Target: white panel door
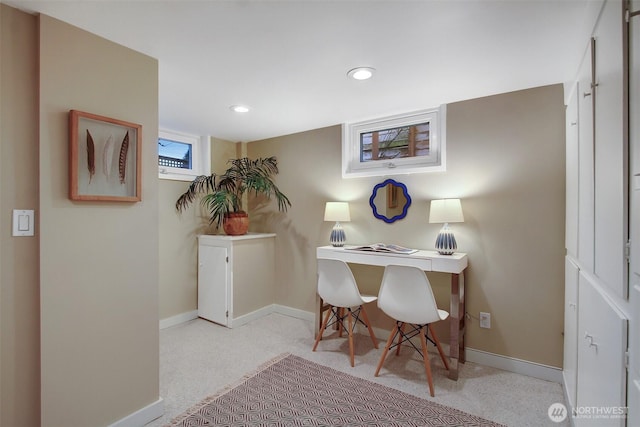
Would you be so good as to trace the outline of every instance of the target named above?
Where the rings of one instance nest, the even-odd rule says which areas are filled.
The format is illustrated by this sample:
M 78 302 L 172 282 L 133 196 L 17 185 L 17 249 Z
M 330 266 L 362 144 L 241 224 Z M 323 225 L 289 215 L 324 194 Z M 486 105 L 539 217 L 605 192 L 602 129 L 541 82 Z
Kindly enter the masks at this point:
M 578 144 L 579 167 L 578 226 L 578 258 L 581 268 L 590 272 L 594 272 L 594 161 L 593 116 L 592 71 L 592 57 L 591 43 L 588 48 L 579 71 L 578 92 L 578 121 L 579 133 Z
M 628 226 L 627 221 L 627 147 L 625 125 L 624 93 L 625 89 L 623 67 L 623 1 L 607 1 L 595 30 L 595 79 L 597 86 L 594 93 L 595 107 L 595 236 L 595 274 L 617 295 L 625 299 L 628 295 L 627 274 L 627 264 L 625 252 Z
M 578 292 L 579 270 L 575 263 L 568 257 L 565 257 L 565 305 L 564 328 L 564 350 L 563 373 L 565 388 L 571 408 L 575 408 L 576 404 L 577 382 L 577 366 L 578 362 L 577 358 L 578 336 Z
M 227 270 L 228 266 L 227 259 L 227 248 L 223 247 L 210 246 L 201 244 L 199 247 L 198 256 L 199 260 L 198 267 L 198 316 L 211 321 L 227 326 L 228 316 L 228 298 L 229 288 Z
M 640 425 L 640 376 L 630 376 L 629 394 L 628 403 L 627 426 L 631 427 Z
M 630 360 L 630 370 L 640 377 L 640 284 L 636 284 L 632 289 L 630 297 L 633 303 L 631 306 L 632 308 L 632 322 L 630 328 L 629 356 Z
M 627 346 L 627 320 L 596 288 L 589 278 L 580 272 L 579 285 L 578 322 L 578 373 L 577 378 L 578 388 L 576 409 L 579 411 L 575 419 L 576 427 L 595 426 L 601 427 L 626 425 L 623 417 L 612 417 L 595 416 L 593 409 L 588 409 L 591 413 L 584 413 L 585 408 L 603 408 L 598 411 L 612 411 L 606 408 L 622 408 L 626 406 L 626 380 L 627 376 L 624 356 Z
M 629 86 L 630 96 L 629 100 L 630 130 L 629 144 L 630 156 L 630 188 L 629 192 L 630 202 L 629 220 L 631 249 L 630 255 L 630 287 L 631 285 L 630 299 L 632 310 L 632 323 L 630 327 L 630 354 L 631 370 L 635 373 L 636 377 L 640 377 L 640 15 L 636 15 L 631 18 L 629 23 L 630 43 L 629 49 L 630 79 Z M 631 5 L 631 12 L 640 11 L 640 0 L 634 0 Z M 640 419 L 637 419 L 636 425 L 640 425 Z
M 566 199 L 565 234 L 565 246 L 569 255 L 577 260 L 578 254 L 578 199 L 579 167 L 578 132 L 578 102 L 577 91 L 580 89 L 577 82 L 576 86 L 570 99 L 566 111 Z
M 640 285 L 635 285 L 631 291 L 631 298 L 633 302 L 633 322 L 630 326 L 629 337 L 630 337 L 629 348 L 630 359 L 629 378 L 629 395 L 627 405 L 629 409 L 627 426 L 640 426 L 640 347 L 639 343 L 640 339 Z

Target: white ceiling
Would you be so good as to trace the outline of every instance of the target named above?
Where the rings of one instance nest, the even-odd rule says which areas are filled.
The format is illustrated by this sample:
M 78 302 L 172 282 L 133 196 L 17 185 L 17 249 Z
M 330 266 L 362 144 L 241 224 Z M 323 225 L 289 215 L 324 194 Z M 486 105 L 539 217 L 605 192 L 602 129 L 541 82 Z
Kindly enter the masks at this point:
M 41 12 L 158 59 L 159 65 L 160 126 L 165 129 L 201 135 L 210 135 L 232 141 L 251 141 L 343 123 L 433 107 L 446 103 L 527 88 L 570 81 L 581 57 L 580 28 L 587 0 L 477 0 L 369 1 L 323 0 L 131 1 L 55 1 L 1 0 L 7 4 L 32 12 Z M 347 78 L 347 70 L 358 66 L 371 66 L 378 71 L 370 81 L 354 81 Z M 228 110 L 231 104 L 249 105 L 251 112 L 241 115 Z

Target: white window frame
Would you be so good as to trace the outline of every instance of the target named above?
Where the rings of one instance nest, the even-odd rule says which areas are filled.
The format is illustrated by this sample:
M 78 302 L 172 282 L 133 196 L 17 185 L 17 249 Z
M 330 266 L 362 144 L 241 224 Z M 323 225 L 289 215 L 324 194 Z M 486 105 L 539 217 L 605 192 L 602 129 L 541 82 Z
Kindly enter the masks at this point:
M 446 104 L 440 107 L 360 122 L 342 124 L 342 178 L 378 176 L 385 176 L 399 174 L 431 172 L 441 172 L 446 170 Z M 430 156 L 409 157 L 390 160 L 377 160 L 364 162 L 360 162 L 360 135 L 370 132 L 418 124 L 426 122 L 430 123 Z
M 167 130 L 160 130 L 157 137 L 191 145 L 192 163 L 192 169 L 184 169 L 158 165 L 158 176 L 162 179 L 186 181 L 191 181 L 196 177 L 200 175 L 208 175 L 211 173 L 210 148 L 210 137 L 193 135 Z

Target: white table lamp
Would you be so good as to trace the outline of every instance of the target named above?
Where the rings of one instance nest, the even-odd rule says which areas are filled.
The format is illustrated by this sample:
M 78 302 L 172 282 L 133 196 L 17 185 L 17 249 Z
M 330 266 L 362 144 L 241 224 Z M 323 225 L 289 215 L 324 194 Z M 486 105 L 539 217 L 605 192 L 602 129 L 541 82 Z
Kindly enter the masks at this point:
M 327 202 L 325 208 L 324 221 L 336 221 L 330 236 L 330 243 L 334 246 L 339 247 L 344 246 L 346 239 L 345 233 L 340 223 L 350 221 L 350 217 L 349 206 L 347 202 Z
M 439 200 L 432 200 L 430 208 L 429 223 L 445 223 L 437 236 L 435 247 L 439 254 L 446 255 L 451 255 L 457 250 L 457 244 L 453 232 L 449 227 L 449 223 L 458 222 L 464 222 L 460 199 L 443 199 Z

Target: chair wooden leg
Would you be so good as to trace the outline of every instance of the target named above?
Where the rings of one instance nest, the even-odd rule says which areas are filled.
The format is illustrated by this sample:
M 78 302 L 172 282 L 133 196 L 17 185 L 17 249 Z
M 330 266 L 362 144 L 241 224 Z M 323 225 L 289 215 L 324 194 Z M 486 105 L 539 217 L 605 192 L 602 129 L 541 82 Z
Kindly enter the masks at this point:
M 371 324 L 368 318 L 367 314 L 365 310 L 364 305 L 363 305 L 361 306 L 360 306 L 363 318 L 365 322 L 369 332 L 375 348 L 377 349 L 378 347 L 378 343 L 377 338 L 376 338 L 372 329 Z
M 332 312 L 332 307 L 330 306 L 326 313 L 325 318 L 317 335 L 312 351 L 315 351 L 317 347 L 320 340 L 321 340 L 326 327 Z
M 381 357 L 374 376 L 378 376 L 380 370 L 386 357 L 393 340 L 395 334 L 398 329 L 398 327 L 397 322 L 389 337 L 385 346 L 383 353 Z
M 401 323 L 400 330 L 401 333 L 398 336 L 397 344 L 396 356 L 399 356 L 400 354 L 401 345 L 405 328 L 406 323 Z
M 424 326 L 421 331 L 420 336 L 422 347 L 424 362 L 425 369 L 429 386 L 431 398 L 435 396 L 432 376 L 429 358 L 427 350 L 427 339 L 426 341 L 427 326 Z
M 354 353 L 353 332 L 353 314 L 350 308 L 346 310 L 348 310 L 348 337 L 349 341 L 350 357 L 351 366 L 354 367 Z
M 338 331 L 339 333 L 339 337 L 342 337 L 343 328 L 342 325 L 342 321 L 339 321 L 337 324 Z M 344 316 L 344 308 L 338 308 L 338 317 L 342 320 Z
M 449 370 L 449 364 L 447 359 L 443 351 L 439 341 L 431 325 L 428 325 L 428 329 L 430 332 L 436 345 L 438 351 L 440 355 L 446 369 Z

